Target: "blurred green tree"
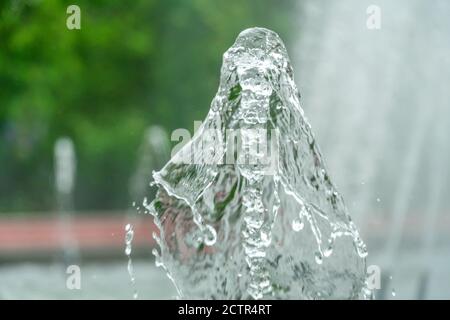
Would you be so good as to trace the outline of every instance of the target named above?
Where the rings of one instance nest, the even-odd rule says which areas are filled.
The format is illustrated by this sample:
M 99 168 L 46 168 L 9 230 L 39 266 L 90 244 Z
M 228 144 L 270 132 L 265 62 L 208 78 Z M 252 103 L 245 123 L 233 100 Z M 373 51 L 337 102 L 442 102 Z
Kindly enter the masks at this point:
M 79 0 L 75 3 L 81 8 L 81 30 L 68 30 L 66 26 L 66 9 L 73 1 L 53 0 L 12 0 L 0 2 L 0 212 L 50 210 L 54 202 L 53 179 L 53 145 L 58 136 L 69 136 L 74 140 L 78 159 L 77 187 L 75 196 L 77 209 L 119 209 L 129 207 L 128 180 L 134 170 L 137 149 L 145 128 L 151 124 L 160 124 L 170 132 L 175 128 L 184 127 L 192 130 L 193 120 L 203 120 L 217 87 L 222 55 L 242 29 L 253 26 L 262 26 L 274 29 L 285 39 L 289 37 L 289 16 L 295 1 L 256 0 L 245 1 L 229 0 L 214 1 L 208 0 L 135 0 L 131 2 L 115 0 Z

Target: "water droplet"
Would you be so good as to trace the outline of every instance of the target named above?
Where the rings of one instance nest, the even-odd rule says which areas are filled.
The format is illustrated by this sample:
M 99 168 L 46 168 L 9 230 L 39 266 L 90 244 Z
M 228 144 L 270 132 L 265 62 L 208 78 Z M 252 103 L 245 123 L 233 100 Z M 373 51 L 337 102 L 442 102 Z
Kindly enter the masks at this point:
M 155 266 L 158 267 L 164 267 L 164 265 L 160 257 L 159 257 L 155 259 Z
M 334 239 L 335 235 L 333 233 L 330 238 L 328 240 L 328 246 L 323 253 L 324 257 L 329 257 L 333 252 L 334 243 Z
M 324 255 L 325 257 L 329 257 L 332 253 L 333 251 L 333 247 L 330 245 L 326 250 L 325 248 Z
M 368 256 L 368 251 L 366 250 L 361 250 L 363 251 L 358 251 L 358 255 L 362 258 L 364 258 Z
M 260 233 L 262 245 L 267 247 L 268 246 L 272 243 L 271 242 L 272 239 L 270 231 L 264 231 L 262 229 Z
M 396 296 L 396 292 L 395 289 L 392 289 L 392 296 L 395 297 Z
M 304 224 L 302 220 L 297 218 L 292 221 L 292 227 L 293 231 L 298 232 L 302 230 L 304 226 Z
M 128 257 L 131 254 L 133 237 L 134 237 L 134 232 L 133 227 L 129 224 L 128 223 L 125 227 L 126 232 L 125 237 L 125 243 L 126 247 L 125 249 L 125 253 Z
M 204 235 L 204 241 L 205 245 L 210 246 L 214 245 L 215 244 L 217 239 L 217 235 L 216 231 L 212 226 L 208 225 L 206 225 Z
M 379 198 L 377 198 L 376 201 L 379 202 L 382 200 Z
M 321 253 L 320 252 L 316 252 L 315 255 L 315 259 L 316 263 L 320 265 L 321 264 L 323 263 L 323 257 Z
M 368 256 L 368 251 L 366 246 L 362 240 L 360 239 L 356 241 L 357 248 L 357 252 L 359 256 L 359 257 L 364 258 Z

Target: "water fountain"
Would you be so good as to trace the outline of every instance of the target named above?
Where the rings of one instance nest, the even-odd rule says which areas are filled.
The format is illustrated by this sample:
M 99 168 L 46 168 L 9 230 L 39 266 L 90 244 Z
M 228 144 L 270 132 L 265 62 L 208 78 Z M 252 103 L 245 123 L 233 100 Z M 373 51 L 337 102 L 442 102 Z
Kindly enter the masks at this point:
M 388 297 L 393 281 L 389 279 L 406 251 L 415 252 L 414 243 L 427 248 L 428 254 L 416 253 L 412 270 L 421 265 L 429 266 L 418 269 L 430 270 L 434 247 L 425 244 L 428 237 L 437 238 L 431 227 L 449 204 L 448 199 L 436 200 L 437 195 L 430 194 L 449 187 L 448 173 L 441 159 L 449 156 L 443 142 L 437 142 L 433 138 L 437 118 L 444 122 L 444 136 L 449 136 L 448 111 L 449 92 L 446 88 L 450 77 L 449 46 L 448 38 L 450 29 L 447 14 L 450 8 L 447 1 L 435 1 L 431 7 L 425 0 L 403 1 L 391 1 L 381 0 L 374 3 L 356 0 L 333 2 L 317 0 L 304 0 L 299 6 L 299 37 L 295 44 L 296 54 L 295 64 L 305 77 L 297 79 L 301 85 L 305 108 L 317 135 L 335 181 L 351 208 L 362 235 L 367 239 L 371 254 L 371 263 L 381 266 L 384 279 L 380 297 Z M 366 8 L 375 3 L 381 10 L 381 30 L 371 30 L 366 27 Z M 420 232 L 415 235 L 411 232 L 416 219 L 420 219 L 426 231 L 422 241 Z M 427 167 L 427 158 L 433 158 L 434 170 Z M 417 279 L 407 279 L 408 284 Z M 438 143 L 438 147 L 429 148 Z M 434 212 L 437 205 L 439 212 Z
M 71 232 L 71 213 L 73 210 L 73 190 L 75 182 L 76 170 L 76 162 L 75 149 L 72 140 L 66 137 L 64 137 L 57 140 L 54 147 L 54 159 L 55 181 L 55 187 L 57 204 L 59 216 L 59 228 L 63 252 L 63 260 L 66 265 L 69 265 L 78 259 L 78 249 L 77 244 Z
M 206 118 L 192 140 L 179 151 L 160 171 L 153 174 L 158 190 L 155 200 L 147 206 L 160 230 L 160 235 L 153 234 L 161 250 L 155 250 L 156 263 L 166 269 L 168 276 L 175 282 L 180 298 L 302 298 L 306 299 L 337 298 L 365 298 L 371 293 L 365 286 L 365 264 L 366 248 L 348 214 L 342 198 L 337 192 L 328 175 L 317 144 L 299 102 L 299 96 L 293 77 L 293 72 L 285 47 L 278 35 L 268 29 L 252 28 L 241 32 L 233 46 L 224 54 L 219 88 Z M 228 135 L 230 131 L 236 133 L 231 140 Z M 239 140 L 236 150 L 235 137 Z

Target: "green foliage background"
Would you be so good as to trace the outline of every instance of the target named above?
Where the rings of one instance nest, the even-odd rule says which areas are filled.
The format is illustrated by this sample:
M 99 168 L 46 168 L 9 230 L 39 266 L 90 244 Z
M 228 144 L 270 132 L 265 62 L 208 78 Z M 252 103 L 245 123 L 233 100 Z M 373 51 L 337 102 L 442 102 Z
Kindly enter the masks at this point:
M 262 26 L 276 30 L 288 44 L 293 22 L 290 16 L 295 1 L 257 0 L 244 1 L 230 0 L 95 0 L 60 1 L 56 0 L 9 0 L 0 2 L 0 212 L 51 210 L 54 206 L 53 175 L 53 144 L 59 136 L 71 136 L 76 146 L 78 169 L 75 205 L 77 210 L 125 208 L 129 206 L 128 181 L 135 167 L 138 146 L 145 128 L 152 124 L 160 124 L 169 131 L 182 127 L 192 130 L 193 122 L 204 118 L 217 88 L 222 54 L 232 43 L 239 32 L 247 27 Z M 81 9 L 81 30 L 67 30 L 66 25 L 66 7 L 76 3 Z

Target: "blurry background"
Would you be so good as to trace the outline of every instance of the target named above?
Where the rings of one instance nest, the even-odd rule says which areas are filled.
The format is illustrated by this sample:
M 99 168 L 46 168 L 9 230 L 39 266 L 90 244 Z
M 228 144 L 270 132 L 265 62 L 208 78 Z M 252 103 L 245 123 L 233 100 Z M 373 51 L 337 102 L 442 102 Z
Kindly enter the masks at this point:
M 342 194 L 369 250 L 368 264 L 380 265 L 384 285 L 376 293 L 377 298 L 450 298 L 450 221 L 448 192 L 449 188 L 450 82 L 450 3 L 445 1 L 407 0 L 386 1 L 333 0 L 271 1 L 150 0 L 122 1 L 5 0 L 0 3 L 0 298 L 133 298 L 124 250 L 125 224 L 132 223 L 135 232 L 132 253 L 137 289 L 141 298 L 172 298 L 175 293 L 162 271 L 153 267 L 151 251 L 153 225 L 140 207 L 143 197 L 152 195 L 147 187 L 152 171 L 158 169 L 170 156 L 170 133 L 177 128 L 193 129 L 193 121 L 204 119 L 217 88 L 222 55 L 242 29 L 254 26 L 267 27 L 277 32 L 286 43 L 294 68 L 303 107 L 315 133 L 333 180 Z M 81 265 L 82 290 L 66 289 L 66 267 L 69 263 Z M 81 8 L 81 30 L 68 30 L 66 9 L 72 3 Z M 380 29 L 368 29 L 367 21 L 373 12 L 367 8 L 375 4 L 380 11 Z

